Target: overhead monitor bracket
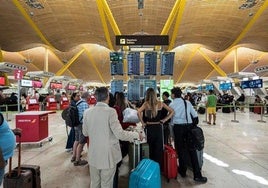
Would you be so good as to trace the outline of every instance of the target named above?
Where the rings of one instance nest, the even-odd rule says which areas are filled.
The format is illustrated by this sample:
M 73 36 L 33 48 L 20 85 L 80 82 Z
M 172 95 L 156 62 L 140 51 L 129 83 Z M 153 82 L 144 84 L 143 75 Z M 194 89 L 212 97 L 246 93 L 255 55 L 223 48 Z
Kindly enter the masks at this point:
M 12 63 L 6 62 L 0 62 L 0 72 L 8 73 L 14 70 L 18 70 L 27 71 L 27 67 L 25 66 L 20 65 Z
M 245 78 L 251 78 L 257 76 L 256 73 L 250 72 L 237 72 L 228 74 L 226 75 L 230 78 L 242 79 Z
M 41 77 L 39 78 L 46 77 L 51 77 L 55 75 L 55 74 L 51 72 L 41 71 L 30 71 L 32 72 L 28 72 L 27 71 L 26 76 L 35 77 Z

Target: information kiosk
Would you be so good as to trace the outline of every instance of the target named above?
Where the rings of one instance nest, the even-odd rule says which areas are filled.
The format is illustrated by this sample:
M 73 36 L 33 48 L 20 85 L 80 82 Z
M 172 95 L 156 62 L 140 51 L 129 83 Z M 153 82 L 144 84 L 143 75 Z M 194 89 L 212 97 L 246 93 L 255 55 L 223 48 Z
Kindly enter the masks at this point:
M 27 97 L 26 100 L 26 111 L 39 111 L 40 108 L 39 103 L 37 99 L 38 98 L 32 97 L 34 98 Z

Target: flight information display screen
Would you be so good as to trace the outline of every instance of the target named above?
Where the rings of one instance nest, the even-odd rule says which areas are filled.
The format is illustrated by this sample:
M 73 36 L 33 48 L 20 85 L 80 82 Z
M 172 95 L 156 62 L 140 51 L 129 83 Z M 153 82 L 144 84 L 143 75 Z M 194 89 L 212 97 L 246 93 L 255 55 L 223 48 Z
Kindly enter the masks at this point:
M 263 86 L 263 81 L 262 79 L 258 79 L 256 80 L 251 80 L 245 81 L 241 81 L 241 87 L 242 89 L 253 88 L 251 89 L 258 88 L 262 88 Z
M 226 83 L 220 83 L 219 88 L 221 90 L 231 90 L 232 88 L 232 83 L 230 82 Z
M 112 80 L 111 83 L 111 92 L 114 96 L 115 92 L 123 92 L 124 90 L 123 84 L 123 80 Z
M 173 68 L 174 64 L 175 52 L 163 52 L 161 55 L 161 75 L 173 75 Z
M 123 52 L 110 52 L 110 63 L 111 75 L 123 75 Z
M 132 79 L 134 80 L 129 80 L 128 83 L 128 88 L 127 97 L 129 101 L 136 101 L 140 100 L 140 80 Z
M 128 75 L 140 75 L 140 52 L 131 52 L 129 53 L 128 53 L 127 57 L 128 71 Z
M 206 91 L 213 90 L 214 90 L 214 86 L 212 84 L 208 84 L 207 86 L 206 84 Z
M 157 52 L 146 52 L 144 55 L 144 75 L 156 75 L 157 71 Z
M 149 88 L 153 88 L 156 92 L 157 90 L 157 85 L 156 80 L 138 79 L 128 80 L 128 94 L 127 92 L 128 100 L 131 101 L 136 101 L 141 99 L 145 97 L 146 91 Z

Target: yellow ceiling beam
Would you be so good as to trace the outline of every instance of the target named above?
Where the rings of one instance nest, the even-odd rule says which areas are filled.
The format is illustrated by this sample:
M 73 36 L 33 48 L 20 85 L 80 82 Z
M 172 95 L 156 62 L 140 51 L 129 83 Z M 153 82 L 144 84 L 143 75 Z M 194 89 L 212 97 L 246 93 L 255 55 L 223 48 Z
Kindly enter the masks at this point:
M 91 55 L 89 51 L 84 47 L 86 55 L 87 55 L 92 65 L 96 71 L 98 75 L 102 82 L 102 83 L 106 84 L 101 73 L 100 72 L 97 66 L 96 67 L 96 63 L 94 59 Z
M 19 1 L 17 0 L 12 0 L 12 2 L 17 8 L 21 13 L 26 20 L 29 24 L 34 30 L 44 43 L 50 47 L 54 49 L 55 49 L 45 37 L 40 30 L 33 21 L 25 10 L 21 5 Z
M 104 9 L 104 13 L 105 12 L 110 24 L 111 24 L 111 26 L 115 35 L 121 35 L 121 33 L 115 20 L 109 7 L 106 1 L 107 0 L 96 0 L 98 1 L 102 1 L 102 5 Z
M 48 47 L 48 49 L 57 60 L 58 61 L 62 63 L 64 67 L 64 65 L 65 65 L 61 59 L 50 49 Z M 73 73 L 73 72 L 68 69 L 69 73 L 71 74 L 73 78 L 77 78 Z
M 253 25 L 263 12 L 267 9 L 268 5 L 268 0 L 266 0 L 263 4 L 255 14 L 248 24 L 246 26 L 242 31 L 240 34 L 230 47 L 231 48 L 239 43 L 242 38 L 243 38 Z
M 111 40 L 111 39 L 108 28 L 107 23 L 105 17 L 105 15 L 102 1 L 98 0 L 96 1 L 97 3 L 97 5 L 99 13 L 103 28 L 106 40 L 108 44 L 109 49 L 113 51 L 113 46 Z
M 56 72 L 55 76 L 61 76 L 74 62 L 85 50 L 84 48 L 76 54 L 74 54 L 76 55 L 72 57 L 68 62 L 69 63 L 67 63 L 57 72 Z
M 239 71 L 238 64 L 238 60 L 237 49 L 238 48 L 234 49 L 234 72 L 238 72 Z
M 176 16 L 180 6 L 180 0 L 177 0 L 174 5 L 165 24 L 161 32 L 161 35 L 167 35 L 172 24 Z
M 170 39 L 170 43 L 168 47 L 168 51 L 169 51 L 174 48 L 175 42 L 176 39 L 178 34 L 179 28 L 182 18 L 183 13 L 185 9 L 186 0 L 181 0 L 180 3 L 179 9 L 177 17 L 174 28 L 171 40 Z
M 226 77 L 224 76 L 228 76 L 227 75 L 219 66 L 215 64 L 215 62 L 210 59 L 207 54 L 206 54 L 202 51 L 199 49 L 197 49 L 198 51 L 207 61 L 220 75 Z
M 228 50 L 226 55 L 222 58 L 218 64 L 219 66 L 227 56 L 232 52 L 233 52 L 234 49 L 236 49 L 236 47 L 234 47 Z M 214 69 L 206 76 L 205 80 L 206 79 L 208 79 L 211 75 L 213 73 Z
M 188 67 L 192 61 L 192 59 L 196 53 L 197 51 L 200 47 L 197 47 L 191 54 L 184 68 L 181 73 L 176 82 L 177 85 L 182 78 L 185 72 L 188 68 Z

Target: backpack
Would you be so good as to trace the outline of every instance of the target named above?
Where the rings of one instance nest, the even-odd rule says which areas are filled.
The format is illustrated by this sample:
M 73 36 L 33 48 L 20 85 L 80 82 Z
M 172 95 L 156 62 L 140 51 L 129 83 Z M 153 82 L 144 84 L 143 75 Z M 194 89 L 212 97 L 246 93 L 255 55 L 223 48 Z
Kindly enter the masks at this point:
M 62 112 L 62 118 L 65 120 L 65 124 L 70 127 L 75 127 L 79 125 L 81 121 L 79 119 L 78 110 L 77 106 L 81 103 L 85 101 L 81 101 L 75 105 L 76 106 L 72 105 L 71 105 Z

